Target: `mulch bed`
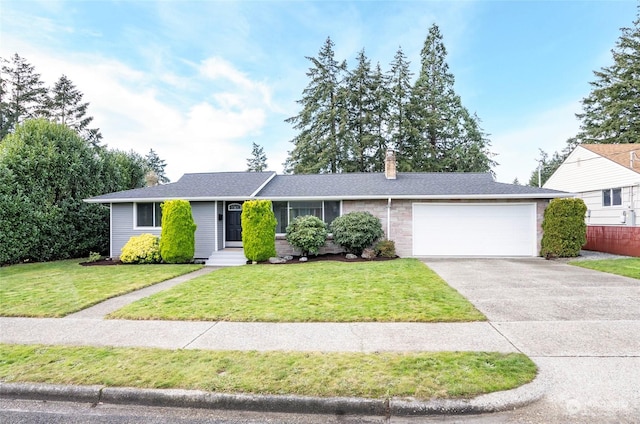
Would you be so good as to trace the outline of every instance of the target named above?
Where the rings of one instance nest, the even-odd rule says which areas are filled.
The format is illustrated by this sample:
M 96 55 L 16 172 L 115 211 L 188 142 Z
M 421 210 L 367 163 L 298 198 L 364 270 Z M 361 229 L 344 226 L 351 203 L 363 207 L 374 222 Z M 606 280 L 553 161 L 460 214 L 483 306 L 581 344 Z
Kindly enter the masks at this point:
M 373 259 L 364 259 L 360 257 L 353 259 L 347 259 L 345 254 L 323 254 L 318 256 L 310 255 L 309 254 L 307 262 L 331 261 L 346 262 L 361 262 L 384 261 L 393 260 L 397 258 L 397 256 L 393 258 L 377 257 Z M 118 260 L 113 260 L 109 258 L 106 258 L 101 260 L 92 262 L 83 262 L 79 264 L 82 266 L 104 266 L 127 265 Z M 297 264 L 304 263 L 300 261 L 300 256 L 294 256 L 293 259 L 281 264 L 272 264 L 275 265 Z M 259 262 L 262 264 L 272 265 L 267 261 Z
M 376 257 L 372 259 L 365 259 L 358 256 L 357 258 L 353 259 L 347 259 L 346 254 L 342 253 L 343 254 L 324 254 L 315 256 L 311 255 L 307 256 L 307 262 L 331 261 L 344 262 L 361 262 L 384 261 L 393 260 L 398 258 L 397 256 L 392 258 L 380 257 Z M 273 264 L 276 265 L 291 264 L 304 263 L 300 261 L 300 256 L 293 256 L 293 259 L 281 264 Z M 259 263 L 270 264 L 268 261 Z
M 109 258 L 106 258 L 101 260 L 92 262 L 81 262 L 80 265 L 83 266 L 106 266 L 121 265 L 125 265 L 119 260 L 113 260 Z

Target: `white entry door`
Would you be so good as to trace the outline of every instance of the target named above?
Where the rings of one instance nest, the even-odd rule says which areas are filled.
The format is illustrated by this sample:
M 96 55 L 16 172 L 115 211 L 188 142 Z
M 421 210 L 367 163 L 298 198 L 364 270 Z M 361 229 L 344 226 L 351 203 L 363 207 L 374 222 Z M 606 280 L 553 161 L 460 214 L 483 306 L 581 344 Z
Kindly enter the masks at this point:
M 537 256 L 536 239 L 536 205 L 532 203 L 482 203 L 413 203 L 413 256 Z

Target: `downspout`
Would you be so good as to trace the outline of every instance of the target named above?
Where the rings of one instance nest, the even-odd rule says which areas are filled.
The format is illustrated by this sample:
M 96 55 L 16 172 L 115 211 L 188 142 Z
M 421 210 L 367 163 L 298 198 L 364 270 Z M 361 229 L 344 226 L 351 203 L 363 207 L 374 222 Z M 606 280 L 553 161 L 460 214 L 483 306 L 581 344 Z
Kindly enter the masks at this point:
M 219 221 L 218 216 L 219 218 L 218 204 L 218 200 L 214 201 L 214 218 L 215 222 L 214 229 L 214 239 L 215 241 L 214 252 L 216 252 L 219 250 L 218 229 L 219 225 Z
M 387 211 L 387 231 L 386 236 L 387 234 L 387 240 L 391 240 L 390 228 L 391 226 L 391 202 L 392 202 L 391 198 L 388 198 Z
M 113 203 L 109 203 L 109 216 L 110 220 L 109 225 L 110 238 L 109 243 L 109 257 L 113 259 Z

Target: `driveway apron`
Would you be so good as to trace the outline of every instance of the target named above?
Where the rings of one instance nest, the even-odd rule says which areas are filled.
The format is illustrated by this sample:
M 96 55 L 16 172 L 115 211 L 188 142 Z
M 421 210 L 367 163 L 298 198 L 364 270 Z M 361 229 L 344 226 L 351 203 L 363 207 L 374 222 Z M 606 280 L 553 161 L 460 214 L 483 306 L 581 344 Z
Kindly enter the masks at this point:
M 549 261 L 539 258 L 508 259 L 425 259 L 424 262 L 469 300 L 489 318 L 491 325 L 518 349 L 532 358 L 550 381 L 550 391 L 541 408 L 552 409 L 569 422 L 579 422 L 589 418 L 602 418 L 625 421 L 627 417 L 640 417 L 640 281 L 633 279 L 581 268 L 558 261 Z

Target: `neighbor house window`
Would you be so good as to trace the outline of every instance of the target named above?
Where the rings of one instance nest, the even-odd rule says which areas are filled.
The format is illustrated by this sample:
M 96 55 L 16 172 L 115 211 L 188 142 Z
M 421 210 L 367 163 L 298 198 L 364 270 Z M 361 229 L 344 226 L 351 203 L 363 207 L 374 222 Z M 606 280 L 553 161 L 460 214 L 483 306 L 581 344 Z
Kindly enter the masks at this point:
M 161 208 L 159 202 L 152 203 L 136 203 L 136 223 L 137 227 L 161 227 Z
M 602 191 L 602 200 L 603 206 L 622 206 L 622 188 L 616 188 L 614 189 L 607 189 Z
M 286 228 L 292 220 L 299 216 L 312 215 L 322 219 L 328 225 L 337 217 L 340 215 L 340 201 L 293 201 L 291 202 L 273 202 L 273 209 L 277 222 L 276 233 L 286 233 Z

